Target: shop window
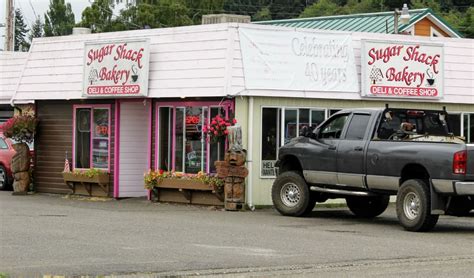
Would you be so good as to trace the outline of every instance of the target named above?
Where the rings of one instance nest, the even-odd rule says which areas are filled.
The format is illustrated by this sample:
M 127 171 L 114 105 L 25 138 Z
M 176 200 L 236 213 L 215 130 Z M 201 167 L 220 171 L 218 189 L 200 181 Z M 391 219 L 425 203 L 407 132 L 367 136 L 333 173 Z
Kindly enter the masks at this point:
M 466 142 L 469 143 L 474 143 L 474 113 L 467 113 L 463 115 L 463 135 L 466 139 Z
M 275 175 L 274 166 L 278 156 L 278 148 L 287 143 L 293 138 L 297 137 L 304 126 L 308 126 L 313 129 L 324 121 L 326 113 L 326 110 L 322 109 L 300 108 L 278 108 L 262 107 L 262 123 L 261 128 L 262 132 L 261 143 L 261 177 L 274 177 Z
M 158 158 L 158 163 L 159 169 L 162 169 L 166 171 L 170 171 L 171 159 L 171 133 L 170 131 L 172 114 L 171 113 L 172 109 L 169 107 L 159 107 L 159 124 L 162 128 L 159 133 L 158 143 L 159 143 L 160 154 Z
M 451 133 L 452 133 L 456 136 L 461 136 L 461 115 L 459 114 L 449 114 L 447 120 L 448 125 Z
M 284 144 L 286 144 L 293 138 L 297 137 L 298 133 L 297 122 L 297 109 L 285 109 L 284 114 L 284 125 L 285 129 L 284 130 Z
M 280 146 L 280 122 L 281 108 L 262 108 L 262 136 L 261 147 L 262 145 L 261 154 L 262 163 L 261 166 L 261 176 L 275 176 L 274 166 L 277 159 L 278 149 Z
M 81 169 L 94 168 L 108 170 L 109 168 L 110 156 L 110 107 L 96 106 L 81 106 L 74 109 L 75 116 L 74 127 L 75 134 L 74 141 L 74 155 L 73 162 L 74 168 Z
M 226 138 L 224 137 L 216 142 L 208 142 L 203 131 L 203 125 L 209 124 L 210 119 L 218 115 L 224 117 L 228 117 L 228 105 L 224 106 L 180 106 L 178 104 L 165 107 L 158 107 L 157 116 L 157 160 L 156 167 L 163 170 L 189 173 L 208 172 L 215 172 L 214 162 L 218 160 L 223 160 L 226 146 Z

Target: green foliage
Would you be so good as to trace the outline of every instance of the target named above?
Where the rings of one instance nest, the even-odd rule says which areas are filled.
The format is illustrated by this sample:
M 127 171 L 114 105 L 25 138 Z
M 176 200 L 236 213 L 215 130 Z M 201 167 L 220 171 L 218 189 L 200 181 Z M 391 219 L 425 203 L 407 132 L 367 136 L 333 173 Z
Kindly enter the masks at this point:
M 53 36 L 59 36 L 72 34 L 72 29 L 75 25 L 75 21 L 74 16 L 70 3 L 65 4 L 65 0 L 50 0 L 49 10 L 45 13 L 44 34 L 46 37 Z
M 90 28 L 92 32 L 97 33 L 103 32 L 107 32 L 112 30 L 112 19 L 114 4 L 109 0 L 94 0 L 90 7 L 85 8 L 82 13 L 82 20 L 79 24 L 79 26 L 84 27 Z
M 15 22 L 14 47 L 14 51 L 28 51 L 30 45 L 27 41 L 26 38 L 28 31 L 28 29 L 26 23 L 24 22 L 24 18 L 22 13 L 20 9 L 16 9 L 15 12 Z
M 32 143 L 34 141 L 34 137 L 36 132 L 36 128 L 38 123 L 37 119 L 33 116 L 29 115 L 22 115 L 18 116 L 11 118 L 1 126 L 5 137 L 10 138 L 18 142 Z
M 222 191 L 224 186 L 224 179 L 218 178 L 216 174 L 207 174 L 201 171 L 196 174 L 189 174 L 180 172 L 170 171 L 172 172 L 161 170 L 161 169 L 156 171 L 150 170 L 145 173 L 144 177 L 145 189 L 151 190 L 156 187 L 163 182 L 164 179 L 195 180 L 208 185 L 213 188 L 217 191 Z
M 330 0 L 321 0 L 316 3 L 308 7 L 300 14 L 300 18 L 315 17 L 334 15 L 336 15 L 341 14 L 342 8 L 343 7 L 339 6 L 332 1 Z
M 101 174 L 107 173 L 104 171 L 99 169 L 93 168 L 86 170 L 79 170 L 75 169 L 72 173 L 73 175 L 78 176 L 84 176 L 90 178 L 92 178 Z
M 39 16 L 38 16 L 32 26 L 30 32 L 28 36 L 30 44 L 32 43 L 34 37 L 35 38 L 42 37 L 43 35 L 43 29 L 44 25 Z

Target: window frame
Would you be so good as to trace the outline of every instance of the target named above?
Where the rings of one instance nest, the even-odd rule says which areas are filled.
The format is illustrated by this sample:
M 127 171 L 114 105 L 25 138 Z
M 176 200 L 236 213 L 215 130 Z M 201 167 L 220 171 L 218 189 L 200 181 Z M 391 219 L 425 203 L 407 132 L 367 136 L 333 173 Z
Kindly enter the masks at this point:
M 112 129 L 111 125 L 112 119 L 111 120 L 112 110 L 112 104 L 89 104 L 87 105 L 73 105 L 73 126 L 72 133 L 73 137 L 72 154 L 72 169 L 75 170 L 85 171 L 91 169 L 96 169 L 104 171 L 110 174 L 111 168 L 111 137 Z M 107 169 L 103 168 L 93 168 L 93 139 L 92 133 L 93 135 L 94 113 L 94 109 L 104 109 L 108 110 L 108 125 L 109 129 L 107 138 L 108 144 L 108 156 Z M 90 130 L 91 134 L 90 139 L 90 168 L 75 168 L 76 162 L 76 110 L 86 108 L 91 109 L 90 118 Z
M 225 113 L 225 117 L 227 118 L 231 115 L 232 111 L 235 111 L 234 102 L 230 101 L 218 102 L 220 101 L 185 101 L 181 102 L 177 101 L 175 102 L 156 102 L 155 107 L 155 122 L 154 126 L 155 130 L 155 138 L 154 142 L 155 150 L 154 154 L 155 160 L 153 165 L 155 170 L 159 170 L 159 162 L 160 146 L 159 142 L 160 130 L 160 118 L 159 116 L 160 108 L 170 108 L 172 112 L 170 119 L 171 128 L 169 131 L 173 133 L 168 136 L 171 138 L 170 146 L 171 156 L 171 166 L 169 171 L 175 171 L 176 167 L 176 154 L 175 150 L 176 132 L 176 111 L 178 108 L 183 109 L 185 115 L 186 113 L 186 107 L 195 107 L 206 108 L 206 114 L 203 118 L 208 120 L 205 124 L 209 125 L 212 108 L 222 108 Z M 206 156 L 200 158 L 205 160 L 205 167 L 200 169 L 206 173 L 210 173 L 210 155 L 211 143 L 206 141 L 203 144 L 206 151 Z M 185 173 L 185 157 L 183 154 L 183 173 Z M 185 140 L 183 140 L 183 150 L 185 150 Z M 227 149 L 227 138 L 225 144 L 225 149 Z M 185 122 L 185 117 L 183 120 L 183 125 Z
M 280 126 L 277 128 L 279 140 L 279 145 L 277 145 L 276 156 L 276 160 L 278 160 L 279 148 L 284 145 L 285 133 L 284 119 L 286 110 L 297 110 L 297 121 L 296 125 L 297 129 L 297 136 L 299 136 L 299 119 L 300 109 L 309 109 L 309 117 L 310 125 L 312 122 L 312 111 L 319 111 L 324 113 L 324 121 L 328 119 L 328 108 L 317 107 L 301 106 L 290 106 L 268 105 L 261 105 L 260 108 L 259 136 L 259 146 L 260 144 L 259 152 L 259 179 L 275 179 L 277 176 L 262 176 L 262 163 L 263 159 L 262 154 L 262 150 L 263 148 L 261 140 L 263 135 L 262 134 L 263 116 L 263 109 L 280 109 L 279 113 L 277 113 L 280 120 Z

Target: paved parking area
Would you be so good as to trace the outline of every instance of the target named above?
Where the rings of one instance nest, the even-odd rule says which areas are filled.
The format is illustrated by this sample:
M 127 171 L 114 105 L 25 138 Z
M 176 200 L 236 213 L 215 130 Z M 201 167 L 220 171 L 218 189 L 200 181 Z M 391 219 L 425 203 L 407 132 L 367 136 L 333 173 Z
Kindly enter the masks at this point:
M 356 219 L 345 207 L 335 208 L 317 208 L 310 217 L 302 218 L 283 217 L 271 209 L 242 212 L 228 212 L 215 208 L 168 204 L 151 203 L 143 199 L 106 200 L 82 198 L 69 198 L 59 195 L 38 194 L 25 196 L 12 196 L 10 192 L 0 192 L 0 272 L 14 276 L 33 277 L 41 274 L 62 275 L 127 275 L 135 277 L 133 273 L 160 275 L 195 274 L 220 275 L 225 273 L 236 276 L 242 275 L 289 276 L 311 277 L 318 273 L 339 278 L 341 274 L 357 273 L 363 277 L 382 273 L 395 275 L 404 272 L 408 274 L 432 274 L 455 276 L 469 276 L 474 270 L 474 216 L 462 218 L 442 216 L 435 230 L 429 233 L 416 233 L 406 232 L 399 226 L 392 206 L 381 216 L 372 220 Z

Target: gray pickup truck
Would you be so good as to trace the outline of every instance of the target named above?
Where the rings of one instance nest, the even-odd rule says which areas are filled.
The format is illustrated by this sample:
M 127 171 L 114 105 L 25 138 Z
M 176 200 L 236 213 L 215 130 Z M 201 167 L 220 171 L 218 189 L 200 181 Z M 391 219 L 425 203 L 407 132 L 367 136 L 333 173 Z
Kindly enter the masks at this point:
M 282 215 L 301 216 L 311 212 L 317 202 L 323 202 L 331 198 L 345 198 L 349 209 L 358 217 L 375 217 L 384 212 L 388 205 L 390 195 L 397 195 L 396 210 L 400 224 L 408 231 L 429 231 L 436 225 L 440 213 L 459 216 L 467 215 L 474 207 L 474 145 L 466 144 L 462 138 L 454 136 L 450 131 L 448 124 L 448 115 L 445 111 L 399 109 L 386 107 L 385 109 L 355 109 L 339 111 L 312 131 L 303 128 L 301 135 L 279 149 L 278 160 L 276 164 L 277 177 L 272 187 L 272 198 L 274 206 Z

